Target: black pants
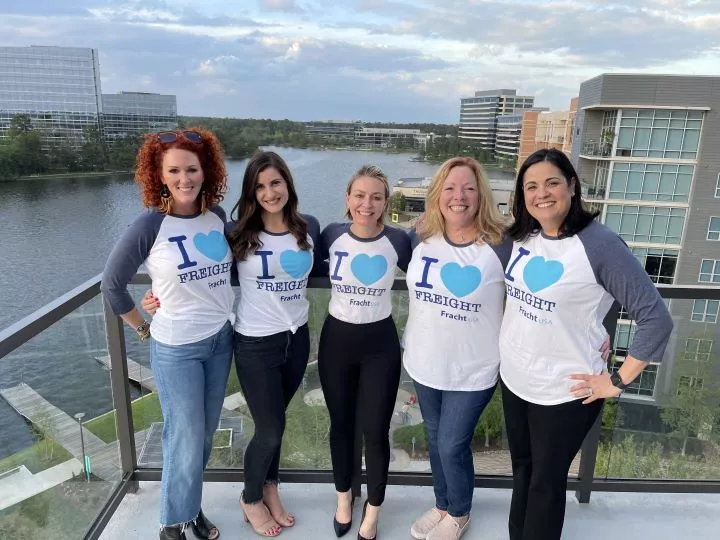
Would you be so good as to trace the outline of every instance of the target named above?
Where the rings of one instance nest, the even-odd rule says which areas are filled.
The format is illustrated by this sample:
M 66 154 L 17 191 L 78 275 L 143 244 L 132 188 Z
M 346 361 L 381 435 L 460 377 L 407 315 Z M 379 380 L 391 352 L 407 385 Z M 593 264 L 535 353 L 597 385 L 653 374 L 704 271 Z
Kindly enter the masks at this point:
M 564 521 L 566 501 L 567 477 L 571 463 L 602 408 L 603 399 L 584 406 L 581 399 L 557 405 L 547 406 L 530 403 L 517 396 L 502 383 L 503 405 L 513 472 L 513 489 L 509 520 L 509 540 L 560 540 Z
M 331 421 L 330 442 L 334 480 L 337 491 L 344 492 L 351 489 L 356 415 L 356 409 L 359 409 L 364 440 L 368 498 L 371 505 L 378 506 L 384 501 L 390 458 L 389 429 L 399 385 L 401 362 L 401 352 L 396 327 L 391 317 L 377 322 L 365 324 L 350 324 L 328 316 L 322 329 L 319 346 L 318 366 L 321 383 Z
M 289 331 L 262 337 L 245 336 L 236 332 L 234 344 L 235 365 L 241 388 L 255 425 L 255 432 L 246 450 L 244 460 L 244 486 L 243 499 L 247 504 L 261 501 L 264 484 L 278 482 L 281 443 L 285 427 L 286 408 L 300 385 L 307 365 L 310 345 L 308 327 L 306 323 L 293 334 Z

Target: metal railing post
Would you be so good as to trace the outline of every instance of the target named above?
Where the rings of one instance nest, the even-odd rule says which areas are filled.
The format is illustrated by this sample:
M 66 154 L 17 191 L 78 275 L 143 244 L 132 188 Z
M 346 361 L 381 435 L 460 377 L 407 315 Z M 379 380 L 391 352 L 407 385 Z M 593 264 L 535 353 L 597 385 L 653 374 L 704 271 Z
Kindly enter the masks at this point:
M 596 420 L 587 435 L 581 448 L 581 457 L 578 476 L 579 486 L 575 493 L 576 497 L 580 503 L 586 504 L 589 503 L 591 494 L 598 449 L 601 433 L 604 405 L 600 411 Z M 604 319 L 603 324 L 610 337 L 610 349 L 612 352 L 617 327 L 617 322 L 620 312 L 620 307 L 619 303 L 615 302 L 608 312 Z M 612 359 L 612 353 L 609 358 Z
M 130 396 L 127 360 L 123 324 L 122 320 L 113 313 L 107 301 L 103 298 L 106 330 L 110 360 L 111 383 L 114 407 L 116 412 L 116 425 L 120 456 L 120 464 L 123 475 L 132 475 L 137 467 L 137 461 L 133 421 Z M 127 491 L 134 494 L 138 489 L 137 482 L 131 480 Z

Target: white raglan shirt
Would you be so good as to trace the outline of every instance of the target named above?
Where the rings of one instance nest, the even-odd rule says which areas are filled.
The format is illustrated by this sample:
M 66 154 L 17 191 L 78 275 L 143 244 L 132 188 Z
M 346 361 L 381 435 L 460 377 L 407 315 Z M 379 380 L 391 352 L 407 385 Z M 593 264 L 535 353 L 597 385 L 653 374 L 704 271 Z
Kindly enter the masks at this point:
M 182 345 L 199 341 L 216 334 L 226 322 L 234 320 L 233 309 L 234 295 L 230 282 L 232 255 L 224 234 L 225 212 L 219 207 L 213 207 L 204 213 L 187 216 L 160 213 L 157 209 L 149 209 L 131 224 L 112 250 L 103 273 L 101 288 L 114 312 L 118 315 L 128 313 L 135 305 L 126 288 L 143 262 L 152 281 L 152 291 L 162 301 L 151 322 L 151 334 L 158 342 L 169 345 Z
M 246 336 L 262 337 L 286 331 L 296 332 L 298 328 L 307 322 L 309 305 L 306 295 L 308 279 L 316 258 L 313 249 L 318 243 L 319 224 L 313 216 L 303 216 L 308 222 L 307 239 L 311 246 L 311 250 L 303 250 L 298 246 L 296 238 L 289 232 L 278 234 L 262 231 L 259 236 L 262 246 L 244 260 L 236 263 L 240 288 L 240 293 L 235 312 L 236 316 L 234 328 L 237 332 Z M 228 223 L 228 231 L 234 227 L 234 223 Z
M 606 367 L 599 351 L 606 334 L 602 322 L 616 298 L 636 320 L 637 330 L 628 354 L 640 360 L 661 362 L 672 328 L 672 320 L 662 299 L 646 272 L 615 232 L 594 220 L 576 235 L 562 239 L 547 237 L 539 233 L 530 236 L 523 242 L 515 242 L 505 273 L 507 301 L 500 336 L 501 378 L 511 391 L 526 401 L 544 405 L 555 405 L 576 399 L 568 389 L 578 382 L 567 378 L 572 374 L 600 374 Z
M 390 316 L 392 311 L 391 290 L 398 267 L 405 272 L 412 252 L 407 232 L 387 225 L 378 236 L 368 239 L 358 237 L 351 232 L 349 223 L 334 223 L 324 228 L 321 237 L 323 257 L 329 259 L 329 271 L 331 286 L 331 298 L 329 306 L 329 314 L 342 321 L 355 324 L 364 324 L 383 320 Z
M 458 391 L 477 391 L 493 387 L 497 382 L 500 357 L 498 342 L 505 296 L 504 269 L 511 247 L 510 242 L 495 246 L 473 243 L 461 245 L 454 244 L 442 236 L 435 236 L 423 241 L 413 240 L 414 248 L 406 279 L 409 293 L 409 314 L 403 337 L 403 361 L 405 369 L 412 378 L 423 385 L 439 390 Z

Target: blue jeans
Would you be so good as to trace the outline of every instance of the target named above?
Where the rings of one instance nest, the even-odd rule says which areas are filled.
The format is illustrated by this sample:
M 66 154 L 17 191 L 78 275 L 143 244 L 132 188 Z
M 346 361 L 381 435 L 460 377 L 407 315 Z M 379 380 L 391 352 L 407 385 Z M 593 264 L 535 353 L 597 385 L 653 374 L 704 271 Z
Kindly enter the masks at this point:
M 495 387 L 478 391 L 449 391 L 433 389 L 414 381 L 421 412 L 426 426 L 436 505 L 438 509 L 447 511 L 452 517 L 460 517 L 468 515 L 471 509 L 474 486 L 474 467 L 470 445 L 476 425 L 482 412 L 492 397 Z
M 160 522 L 162 526 L 174 525 L 187 522 L 195 518 L 200 510 L 204 469 L 209 459 L 212 448 L 213 435 L 219 422 L 232 357 L 233 329 L 229 322 L 216 334 L 198 342 L 176 346 L 167 345 L 151 340 L 151 364 L 164 419 L 162 439 L 163 463 L 160 503 Z

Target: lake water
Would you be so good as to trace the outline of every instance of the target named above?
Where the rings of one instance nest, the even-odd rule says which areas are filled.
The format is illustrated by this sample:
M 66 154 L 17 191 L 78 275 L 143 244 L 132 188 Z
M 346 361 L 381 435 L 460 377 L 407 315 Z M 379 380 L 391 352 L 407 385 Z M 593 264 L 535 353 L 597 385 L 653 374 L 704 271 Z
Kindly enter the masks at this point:
M 129 175 L 111 175 L 103 177 L 0 182 L 0 219 L 2 240 L 0 246 L 0 330 L 10 325 L 101 272 L 108 254 L 120 234 L 142 209 L 138 189 Z M 93 314 L 100 311 L 100 301 L 96 300 L 0 361 L 0 388 L 25 382 L 58 407 L 72 415 L 82 410 L 89 418 L 111 409 L 109 377 L 95 359 L 106 348 L 102 318 Z M 299 194 L 301 211 L 316 216 L 322 225 L 344 219 L 344 190 L 348 179 L 362 164 L 376 164 L 388 175 L 392 186 L 399 178 L 431 176 L 438 166 L 409 160 L 413 155 L 358 151 L 336 151 L 275 148 L 288 162 Z M 26 423 L 4 400 L 0 399 L 0 459 L 33 443 L 33 435 Z M 240 186 L 247 160 L 228 161 L 229 191 L 222 205 L 229 214 L 240 193 Z M 493 171 L 491 177 L 501 179 L 513 178 L 510 174 Z M 135 342 L 128 339 L 128 355 L 133 356 Z

